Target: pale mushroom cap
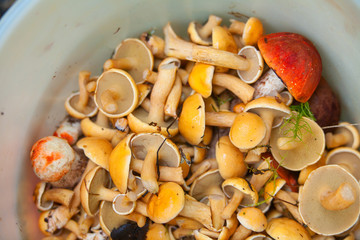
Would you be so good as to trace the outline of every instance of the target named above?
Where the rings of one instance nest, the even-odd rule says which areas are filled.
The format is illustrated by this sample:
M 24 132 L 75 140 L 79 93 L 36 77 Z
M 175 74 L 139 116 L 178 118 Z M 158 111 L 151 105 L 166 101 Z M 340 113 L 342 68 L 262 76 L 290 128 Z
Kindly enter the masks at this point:
M 178 148 L 170 139 L 166 139 L 163 135 L 155 133 L 141 133 L 134 136 L 131 141 L 131 147 L 132 153 L 136 158 L 141 159 L 145 159 L 147 153 L 149 149 L 158 151 L 158 165 L 161 166 L 175 167 L 179 167 L 181 158 L 180 153 Z
M 106 116 L 114 118 L 118 118 L 123 117 L 127 115 L 133 111 L 137 106 L 139 100 L 137 87 L 133 79 L 130 74 L 122 70 L 118 69 L 111 69 L 101 74 L 97 81 L 97 86 L 95 92 L 95 102 L 100 111 L 102 111 Z M 117 110 L 114 112 L 109 112 L 104 108 L 104 104 L 101 99 L 102 94 L 107 90 L 111 90 L 112 94 L 113 94 L 112 99 L 116 102 L 117 106 Z
M 301 128 L 300 131 L 302 136 L 302 140 L 294 139 L 289 139 L 289 141 L 298 141 L 298 146 L 292 149 L 286 150 L 281 150 L 278 145 L 278 139 L 281 137 L 291 137 L 293 133 L 291 131 L 285 134 L 287 130 L 294 127 L 293 123 L 286 124 L 272 130 L 270 141 L 271 151 L 274 157 L 274 159 L 284 167 L 290 170 L 297 171 L 302 169 L 306 167 L 319 161 L 325 149 L 325 136 L 323 131 L 321 127 L 314 121 L 308 118 L 304 117 L 300 120 L 300 124 L 306 125 L 310 127 L 310 131 L 305 130 L 308 128 Z
M 84 154 L 93 162 L 107 170 L 109 170 L 109 158 L 113 148 L 112 144 L 107 140 L 105 138 L 93 137 L 87 137 L 80 139 L 76 144 L 77 147 L 84 150 Z
M 88 103 L 84 111 L 82 112 L 76 109 L 74 106 L 79 100 L 79 96 L 80 96 L 79 92 L 78 92 L 71 94 L 65 101 L 65 108 L 68 113 L 73 117 L 79 119 L 83 119 L 87 117 L 90 117 L 95 116 L 98 110 L 93 97 L 91 96 L 89 96 Z
M 299 200 L 299 212 L 305 224 L 313 231 L 319 234 L 326 235 L 334 235 L 342 233 L 352 227 L 356 222 L 359 216 L 360 210 L 360 188 L 357 180 L 349 173 L 341 167 L 336 165 L 328 165 L 317 168 L 309 175 L 300 193 Z M 323 207 L 320 201 L 321 191 L 335 191 L 343 183 L 349 183 L 355 192 L 355 202 L 347 208 L 335 211 L 329 210 Z
M 248 182 L 245 179 L 241 178 L 229 178 L 231 179 L 227 179 L 222 183 L 222 187 L 223 191 L 227 197 L 231 198 L 235 190 L 237 190 L 243 193 L 245 195 L 244 196 L 241 202 L 241 205 L 246 206 L 251 206 L 257 203 L 258 201 L 258 194 L 255 188 Z
M 294 220 L 287 218 L 276 218 L 271 220 L 270 221 L 266 229 L 267 234 L 269 234 L 273 239 L 282 240 L 311 240 L 311 239 L 310 235 L 302 225 Z
M 111 202 L 103 201 L 102 201 L 99 208 L 99 217 L 101 229 L 109 236 L 110 236 L 112 230 L 121 226 L 122 225 L 126 224 L 128 220 L 125 217 L 114 212 Z
M 47 188 L 46 187 L 46 182 L 40 182 L 36 184 L 33 194 L 33 199 L 36 205 L 39 210 L 44 211 L 51 209 L 53 205 L 53 201 L 44 201 L 42 197 Z
M 125 194 L 119 194 L 114 198 L 112 206 L 114 211 L 118 214 L 121 215 L 127 215 L 134 211 L 136 204 L 136 202 L 134 201 L 129 201 L 129 200 Z
M 185 101 L 184 100 L 182 111 L 180 115 L 179 122 L 179 130 L 182 136 L 192 145 L 196 145 L 200 143 L 204 134 L 205 128 L 205 104 L 203 99 L 201 95 L 196 93 L 188 97 Z
M 58 181 L 65 175 L 69 172 L 73 163 L 75 159 L 75 152 L 71 147 L 66 140 L 53 136 L 49 136 L 41 139 L 36 142 L 32 147 L 30 154 L 30 158 L 33 169 L 36 175 L 42 180 L 48 182 L 54 182 Z
M 351 173 L 359 182 L 360 178 L 360 152 L 350 147 L 340 147 L 332 150 L 326 155 L 326 165 L 331 165 L 335 164 L 340 166 Z
M 263 111 L 271 112 L 273 113 L 275 117 L 287 117 L 290 113 L 290 109 L 282 102 L 274 97 L 266 96 L 268 97 L 261 97 L 253 100 L 247 103 L 244 109 L 244 112 L 253 112 L 258 114 L 261 116 Z
M 168 182 L 160 185 L 158 194 L 152 196 L 147 206 L 147 211 L 151 220 L 157 223 L 165 223 L 176 217 L 180 212 L 183 208 L 185 204 L 185 194 L 182 188 L 177 184 L 172 182 Z
M 206 172 L 200 176 L 192 183 L 189 194 L 194 198 L 199 201 L 205 197 L 211 194 L 216 194 L 220 192 L 220 196 L 221 194 L 221 184 L 223 183 L 224 179 L 222 178 L 220 173 L 218 169 L 213 169 L 215 170 L 210 170 Z
M 245 207 L 247 208 L 242 208 L 237 214 L 237 219 L 239 220 L 240 224 L 247 228 L 247 229 L 251 230 L 255 232 L 261 232 L 265 230 L 267 226 L 267 221 L 266 217 L 260 209 L 253 207 Z
M 266 128 L 264 123 L 261 117 L 256 114 L 248 112 L 242 112 L 244 113 L 239 113 L 230 129 L 229 137 L 231 141 L 234 145 L 240 149 L 250 149 L 255 147 L 262 141 L 265 136 L 266 132 Z
M 129 38 L 122 41 L 117 47 L 113 56 L 113 59 L 127 58 L 131 58 L 135 59 L 136 63 L 131 69 L 127 69 L 127 71 L 132 77 L 136 83 L 143 83 L 143 72 L 147 69 L 152 70 L 154 63 L 153 55 L 149 49 L 141 40 L 133 38 Z
M 246 57 L 250 62 L 250 68 L 247 70 L 237 70 L 237 73 L 240 78 L 246 83 L 251 84 L 255 82 L 259 79 L 262 74 L 264 67 L 264 62 L 262 57 L 260 53 L 255 47 L 251 46 L 244 46 L 238 53 L 238 55 Z

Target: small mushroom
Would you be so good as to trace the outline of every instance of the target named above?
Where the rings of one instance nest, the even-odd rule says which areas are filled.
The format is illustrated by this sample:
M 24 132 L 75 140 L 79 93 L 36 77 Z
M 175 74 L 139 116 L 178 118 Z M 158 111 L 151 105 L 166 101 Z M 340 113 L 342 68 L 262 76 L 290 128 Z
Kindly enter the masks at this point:
M 164 53 L 165 41 L 160 37 L 151 33 L 152 32 L 145 32 L 140 36 L 140 40 L 145 43 L 145 44 L 150 50 L 154 57 L 160 58 L 162 59 L 166 57 Z
M 275 160 L 285 168 L 290 170 L 297 171 L 306 167 L 319 161 L 325 149 L 325 137 L 322 128 L 314 121 L 303 116 L 298 123 L 294 120 L 273 130 L 271 136 L 270 143 L 272 155 L 273 155 Z M 299 131 L 298 132 L 296 137 L 291 129 L 297 127 Z M 298 124 L 298 126 L 294 125 Z
M 210 35 L 211 36 L 213 28 L 220 25 L 222 21 L 222 19 L 221 18 L 214 15 L 209 15 L 208 20 L 208 21 L 202 26 L 194 21 L 190 22 L 187 31 L 192 42 L 198 44 L 207 46 L 211 45 L 211 40 L 209 40 Z
M 262 212 L 261 210 L 255 207 L 245 207 L 240 210 L 237 214 L 237 219 L 239 220 L 240 224 L 247 228 L 248 229 L 255 232 L 261 232 L 265 230 L 267 226 L 267 221 L 266 217 Z
M 107 116 L 113 118 L 120 118 L 126 116 L 136 108 L 138 104 L 138 90 L 136 85 L 132 77 L 126 72 L 122 70 L 118 69 L 112 69 L 105 72 L 98 78 L 97 82 L 97 86 L 95 92 L 95 102 L 100 111 L 101 111 Z
M 281 33 L 274 33 L 263 36 L 258 40 L 258 47 L 265 61 L 270 68 L 273 69 L 277 76 L 282 80 L 284 84 L 297 101 L 302 102 L 306 102 L 311 97 L 320 81 L 322 69 L 321 57 L 312 43 L 303 36 L 295 33 L 279 32 Z
M 33 194 L 33 199 L 36 205 L 39 210 L 44 211 L 48 210 L 52 208 L 54 202 L 58 203 L 67 207 L 69 207 L 70 203 L 72 200 L 74 195 L 74 191 L 67 189 L 55 188 L 49 189 L 46 182 L 39 182 L 35 187 Z
M 262 23 L 258 18 L 254 17 L 250 17 L 247 21 L 244 27 L 242 35 L 242 39 L 245 45 L 256 45 L 258 41 L 263 34 L 263 32 L 264 32 Z
M 342 146 L 350 147 L 356 149 L 359 147 L 360 143 L 360 138 L 359 131 L 354 126 L 347 122 L 341 122 L 339 127 L 334 130 L 334 133 L 328 132 L 325 137 L 326 139 L 326 144 L 327 148 L 334 148 Z
M 291 239 L 294 240 L 311 240 L 311 236 L 303 226 L 294 220 L 287 218 L 282 217 L 284 218 L 275 218 L 271 220 L 270 221 L 266 229 L 266 233 L 274 239 L 283 240 Z
M 210 170 L 204 173 L 200 176 L 192 183 L 189 194 L 194 198 L 199 201 L 206 197 L 210 195 L 224 195 L 221 188 L 221 184 L 222 184 L 224 180 L 221 176 L 218 169 L 213 169 L 215 170 Z
M 184 207 L 179 214 L 181 216 L 196 220 L 197 221 L 204 225 L 206 228 L 210 229 L 214 228 L 212 227 L 212 223 L 211 212 L 210 207 L 203 203 L 199 202 L 195 199 L 190 196 L 186 194 L 185 197 L 185 203 Z
M 81 71 L 79 74 L 79 81 L 78 79 L 80 91 L 72 94 L 66 99 L 65 104 L 65 108 L 70 115 L 75 118 L 80 119 L 81 119 L 94 116 L 97 112 L 97 108 L 94 101 L 93 97 L 90 96 L 88 91 L 86 89 L 86 85 L 87 83 L 90 79 L 90 72 L 85 71 Z
M 212 94 L 212 81 L 215 70 L 215 66 L 207 64 L 196 62 L 190 73 L 188 78 L 188 82 L 191 88 L 198 93 L 200 93 L 202 97 L 207 98 Z
M 336 165 L 327 165 L 318 168 L 311 173 L 307 179 L 300 193 L 299 200 L 299 211 L 304 222 L 312 231 L 322 235 L 337 235 L 351 228 L 357 222 L 360 212 L 360 188 L 357 180 L 349 173 L 341 167 Z
M 212 226 L 217 230 L 221 230 L 224 225 L 225 221 L 226 220 L 222 218 L 222 212 L 226 205 L 226 200 L 225 195 L 218 195 L 212 194 L 208 196 L 211 211 L 212 221 Z
M 250 67 L 247 71 L 241 70 L 237 70 L 238 75 L 245 83 L 250 84 L 251 84 L 257 81 L 262 74 L 264 67 L 264 62 L 262 57 L 260 53 L 255 47 L 251 46 L 244 46 L 238 53 L 238 55 L 243 56 L 250 61 Z
M 341 147 L 331 150 L 326 156 L 326 165 L 331 165 L 335 164 L 338 165 L 342 167 L 349 172 L 359 181 L 360 179 L 360 170 L 359 172 L 360 164 L 360 155 L 359 151 L 349 147 Z
M 74 145 L 82 134 L 80 124 L 80 122 L 70 117 L 66 117 L 60 124 L 59 126 L 53 134 L 53 136 L 59 137 L 67 140 L 70 145 Z
M 258 202 L 258 194 L 254 187 L 248 182 L 242 178 L 231 178 L 225 180 L 222 184 L 223 191 L 227 197 L 231 198 L 229 202 L 225 208 L 222 215 L 224 219 L 230 219 L 232 215 L 236 210 L 240 204 L 246 206 L 252 206 Z
M 148 69 L 152 70 L 154 62 L 152 53 L 149 49 L 141 40 L 133 38 L 129 38 L 124 40 L 118 45 L 112 58 L 107 60 L 103 65 L 104 71 L 114 68 L 126 70 L 132 77 L 136 83 L 143 83 L 143 74 L 144 70 Z
M 146 240 L 169 240 L 169 234 L 166 227 L 164 225 L 156 223 L 151 223 L 153 224 L 150 224 L 148 232 L 146 234 Z

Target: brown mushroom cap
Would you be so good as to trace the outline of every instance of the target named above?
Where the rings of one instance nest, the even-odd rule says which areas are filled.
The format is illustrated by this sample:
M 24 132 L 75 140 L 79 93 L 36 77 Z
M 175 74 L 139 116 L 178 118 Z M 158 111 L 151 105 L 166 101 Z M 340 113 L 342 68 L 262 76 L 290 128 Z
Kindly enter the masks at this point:
M 266 229 L 267 234 L 269 234 L 273 239 L 284 240 L 290 239 L 293 240 L 311 240 L 311 237 L 307 230 L 300 224 L 294 220 L 287 218 L 282 217 L 284 218 L 275 218 L 271 220 L 270 221 Z
M 251 46 L 244 46 L 237 54 L 245 57 L 249 60 L 250 64 L 250 68 L 246 71 L 242 70 L 237 70 L 237 73 L 240 78 L 246 83 L 251 84 L 257 81 L 262 74 L 264 67 L 264 62 L 262 57 L 260 53 L 255 47 Z
M 259 209 L 254 207 L 245 207 L 240 210 L 237 214 L 237 219 L 239 220 L 240 224 L 251 230 L 255 232 L 261 232 L 265 230 L 267 226 L 267 221 L 266 217 L 263 212 Z
M 41 139 L 36 142 L 32 147 L 30 154 L 30 158 L 33 169 L 36 175 L 42 180 L 48 182 L 54 182 L 58 181 L 69 172 L 73 163 L 75 159 L 75 153 L 67 141 L 61 138 L 53 136 L 49 136 Z
M 341 147 L 331 150 L 326 156 L 326 165 L 331 165 L 335 164 L 340 166 L 344 168 L 349 172 L 359 181 L 360 179 L 360 152 L 350 147 Z
M 133 38 L 129 38 L 122 41 L 117 47 L 113 56 L 113 59 L 128 59 L 132 62 L 131 67 L 127 68 L 126 70 L 132 77 L 136 83 L 143 83 L 143 72 L 148 69 L 151 70 L 153 69 L 154 62 L 152 53 L 149 49 L 141 40 Z
M 100 111 L 102 111 L 106 116 L 114 118 L 119 118 L 127 115 L 134 110 L 137 106 L 139 98 L 138 97 L 138 90 L 134 81 L 130 74 L 122 70 L 118 69 L 110 69 L 102 74 L 97 81 L 97 86 L 95 92 L 95 102 Z
M 341 167 L 336 165 L 327 165 L 318 168 L 311 173 L 307 179 L 300 193 L 299 200 L 299 211 L 304 222 L 311 230 L 319 234 L 326 235 L 334 235 L 339 234 L 347 230 L 355 224 L 359 216 L 360 210 L 360 189 L 358 181 L 349 173 Z M 344 183 L 348 184 L 352 190 L 352 193 L 348 190 L 344 192 L 344 197 L 348 199 L 349 195 L 355 194 L 353 203 L 347 208 L 340 210 L 329 210 L 325 208 L 321 202 L 321 197 L 330 192 L 334 192 Z
M 296 171 L 300 170 L 308 166 L 317 162 L 321 157 L 325 149 L 325 136 L 323 131 L 321 127 L 314 121 L 308 118 L 302 117 L 299 124 L 307 127 L 299 127 L 299 135 L 301 136 L 301 140 L 292 138 L 293 132 L 288 130 L 295 127 L 295 120 L 291 123 L 286 124 L 272 130 L 270 142 L 271 150 L 273 156 L 275 160 L 279 163 L 285 168 Z M 287 148 L 286 145 L 294 145 L 294 147 Z M 285 140 L 282 142 L 278 141 L 280 140 Z
M 243 197 L 241 201 L 241 205 L 246 206 L 251 206 L 257 203 L 258 201 L 258 194 L 255 188 L 248 182 L 245 179 L 241 178 L 232 178 L 226 180 L 222 183 L 222 187 L 223 191 L 227 197 L 231 198 L 233 196 L 234 192 L 238 190 L 239 191 L 243 194 Z
M 199 201 L 205 197 L 212 194 L 216 194 L 223 195 L 221 188 L 221 184 L 223 183 L 224 179 L 222 178 L 220 173 L 218 169 L 214 169 L 206 172 L 200 176 L 192 183 L 189 194 L 194 198 Z

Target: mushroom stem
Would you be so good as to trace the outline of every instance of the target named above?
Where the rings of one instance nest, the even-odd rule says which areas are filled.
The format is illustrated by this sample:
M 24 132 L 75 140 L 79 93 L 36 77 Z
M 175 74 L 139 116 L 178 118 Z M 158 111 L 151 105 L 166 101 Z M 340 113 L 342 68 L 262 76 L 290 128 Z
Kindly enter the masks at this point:
M 182 239 L 184 237 L 193 235 L 193 231 L 195 230 L 183 228 L 178 228 L 176 229 L 172 232 L 172 233 L 176 240 L 177 239 Z
M 235 76 L 229 74 L 221 73 L 215 73 L 211 82 L 215 85 L 226 88 L 227 89 L 233 93 L 245 103 L 245 104 L 250 101 L 253 97 L 255 89 L 251 86 L 242 81 L 241 79 Z
M 147 217 L 148 217 L 147 208 L 147 204 L 139 200 L 136 203 L 135 212 Z
M 190 178 L 187 179 L 186 184 L 187 185 L 189 186 L 190 185 L 194 182 L 197 178 L 208 170 L 210 169 L 211 165 L 209 162 L 203 162 L 203 164 L 200 164 L 202 165 L 195 170 L 197 171 L 194 171 Z
M 277 139 L 277 145 L 280 150 L 289 150 L 294 149 L 300 146 L 305 143 L 303 141 L 301 142 L 297 141 L 290 137 L 281 137 Z
M 282 200 L 281 203 L 284 204 L 293 217 L 300 223 L 303 223 L 303 221 L 300 214 L 297 205 L 296 207 L 297 202 L 298 201 L 294 200 L 288 192 L 281 190 L 280 189 L 276 195 L 277 199 Z
M 226 205 L 226 199 L 224 195 L 209 195 L 209 200 L 212 218 L 212 223 L 213 227 L 217 230 L 219 230 L 224 226 L 225 220 L 221 215 Z
M 110 59 L 106 60 L 103 66 L 104 70 L 105 71 L 109 70 L 113 68 L 127 70 L 132 69 L 137 63 L 135 59 L 134 58 L 126 57 L 128 58 Z
M 109 189 L 105 187 L 100 187 L 98 192 L 96 193 L 101 200 L 112 202 L 120 193 L 120 192 Z
M 108 113 L 116 113 L 118 110 L 118 105 L 116 101 L 119 97 L 119 94 L 115 91 L 111 89 L 107 89 L 103 91 L 100 97 L 101 104 L 103 105 L 103 109 Z
M 230 127 L 232 126 L 234 122 L 236 117 L 239 114 L 232 112 L 225 111 L 221 112 L 206 112 L 205 115 L 205 124 L 209 126 L 226 127 Z
M 225 67 L 233 69 L 247 70 L 251 66 L 248 60 L 236 54 L 229 52 L 216 49 L 209 47 L 201 46 L 185 41 L 177 36 L 171 27 L 170 22 L 164 27 L 165 43 L 165 54 L 168 56 L 172 56 L 183 60 L 187 60 L 205 63 L 208 64 Z
M 212 29 L 216 26 L 220 25 L 220 24 L 222 20 L 221 18 L 214 15 L 209 15 L 208 20 L 202 27 L 198 29 L 198 32 L 201 38 L 203 39 L 207 39 L 212 33 Z
M 245 27 L 245 23 L 234 19 L 230 19 L 231 25 L 230 23 L 229 29 L 230 33 L 240 35 L 242 35 Z
M 161 58 L 165 58 L 164 49 L 165 45 L 165 41 L 160 37 L 146 32 L 141 35 L 140 40 L 142 40 L 150 50 L 155 57 Z
M 68 207 L 70 204 L 74 196 L 74 191 L 68 189 L 64 189 L 54 188 L 55 189 L 50 189 L 44 192 L 43 196 L 43 200 L 46 201 L 53 201 L 60 204 Z
M 146 69 L 143 73 L 143 77 L 144 81 L 154 84 L 155 84 L 156 81 L 158 77 L 158 73 L 150 70 L 148 69 Z
M 277 96 L 285 87 L 285 86 L 281 80 L 271 68 L 270 70 L 263 74 L 263 75 L 254 85 L 255 92 L 254 93 L 254 99 L 265 96 Z
M 182 91 L 182 83 L 180 77 L 177 75 L 173 86 L 167 98 L 164 108 L 165 115 L 170 116 L 176 118 L 177 116 L 177 109 L 180 102 Z
M 157 162 L 157 149 L 149 149 L 144 160 L 144 161 L 141 172 L 141 176 L 142 182 L 145 188 L 151 193 L 157 193 L 159 189 L 158 183 L 157 180 L 158 176 L 157 175 L 157 168 L 156 170 Z
M 247 238 L 252 232 L 252 231 L 246 228 L 242 225 L 240 225 L 236 230 L 233 235 L 232 234 L 231 240 L 243 240 Z
M 168 182 L 174 182 L 179 184 L 180 185 L 184 184 L 184 180 L 182 176 L 182 168 L 180 167 L 175 167 L 159 166 L 159 181 Z M 137 173 L 141 173 L 143 167 L 144 161 L 136 159 L 131 160 L 130 168 Z
M 261 191 L 259 190 L 263 187 L 273 174 L 273 172 L 268 170 L 270 167 L 270 166 L 267 161 L 263 161 L 256 170 L 261 171 L 261 174 L 256 174 L 258 175 L 253 174 L 250 180 L 250 184 L 254 187 L 256 191 Z
M 230 200 L 228 204 L 224 209 L 222 213 L 222 217 L 225 219 L 230 219 L 233 214 L 236 210 L 241 202 L 244 196 L 244 194 L 240 191 L 236 189 L 234 189 L 234 191 L 233 195 Z
M 343 132 L 335 134 L 334 134 L 330 132 L 325 135 L 326 140 L 326 144 L 328 148 L 335 148 L 346 144 L 349 142 L 351 142 L 352 136 L 350 132 L 348 131 L 343 131 Z
M 83 239 L 85 236 L 86 235 L 82 233 L 79 227 L 79 224 L 75 221 L 71 219 L 65 224 L 64 228 L 70 231 L 75 234 L 78 238 Z
M 109 126 L 109 122 L 108 118 L 103 112 L 99 111 L 98 111 L 96 119 L 95 124 L 105 128 L 108 128 Z
M 90 78 L 90 75 L 91 73 L 87 71 L 81 71 L 79 74 L 79 80 L 78 78 L 79 86 L 79 97 L 78 102 L 77 102 L 74 104 L 76 109 L 81 112 L 83 112 L 85 109 L 88 103 L 89 95 L 88 91 L 86 89 L 86 85 Z
M 336 211 L 345 209 L 351 206 L 355 201 L 355 191 L 351 186 L 351 185 L 345 182 L 344 182 L 334 191 L 327 191 L 322 193 L 320 197 L 320 201 L 323 207 L 327 209 L 327 210 Z
M 211 212 L 210 207 L 202 203 L 192 199 L 192 198 L 186 195 L 185 198 L 185 205 L 181 212 L 178 214 L 181 216 L 190 218 L 196 220 L 201 223 L 206 227 L 211 229 L 212 225 Z

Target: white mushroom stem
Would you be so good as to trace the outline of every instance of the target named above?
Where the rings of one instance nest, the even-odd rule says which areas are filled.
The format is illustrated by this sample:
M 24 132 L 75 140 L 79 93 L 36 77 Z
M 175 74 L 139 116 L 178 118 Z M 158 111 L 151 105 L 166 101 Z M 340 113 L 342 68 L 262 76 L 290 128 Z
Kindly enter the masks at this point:
M 148 149 L 146 156 L 143 162 L 144 162 L 142 167 L 141 174 L 141 179 L 144 186 L 150 193 L 157 193 L 159 189 L 159 186 L 157 181 L 158 177 L 157 172 L 157 149 Z
M 212 65 L 225 67 L 229 68 L 234 69 L 246 70 L 250 68 L 250 64 L 248 60 L 238 55 L 233 53 L 212 48 L 212 47 L 201 46 L 185 41 L 177 36 L 171 27 L 169 22 L 164 28 L 165 42 L 165 55 L 175 57 L 183 60 L 187 60 L 199 62 Z
M 205 115 L 205 124 L 208 126 L 227 127 L 231 127 L 232 126 L 234 122 L 236 117 L 239 114 L 232 112 L 224 111 L 222 112 L 206 112 Z
M 182 93 L 182 83 L 180 77 L 177 75 L 173 86 L 167 98 L 164 109 L 165 115 L 170 116 L 175 118 L 177 117 L 177 113 L 178 105 L 179 105 Z
M 43 201 L 53 201 L 60 204 L 68 207 L 70 204 L 74 196 L 74 191 L 67 189 L 54 188 L 45 191 L 42 197 Z
M 190 218 L 195 220 L 201 223 L 206 227 L 211 230 L 212 224 L 211 211 L 209 206 L 207 206 L 207 205 L 192 199 L 191 198 L 191 197 L 186 196 L 185 199 L 185 205 L 181 212 L 178 214 L 181 216 Z
M 233 214 L 236 210 L 241 202 L 244 196 L 244 194 L 240 191 L 234 188 L 234 191 L 232 196 L 229 202 L 224 209 L 222 213 L 222 217 L 225 219 L 230 219 Z
M 176 76 L 177 68 L 178 68 L 175 63 L 171 63 L 163 65 L 159 68 L 159 73 L 158 78 L 155 84 L 151 93 L 150 99 L 151 107 L 149 111 L 148 122 L 159 123 L 164 121 L 164 109 L 166 100 L 174 84 Z
M 245 103 L 245 104 L 251 100 L 252 100 L 254 93 L 255 89 L 251 86 L 246 83 L 239 78 L 235 76 L 229 74 L 221 73 L 215 73 L 212 80 L 212 84 L 218 86 L 222 87 L 227 89 L 233 93 Z
M 180 68 L 179 67 L 177 74 L 178 72 L 178 76 L 179 76 L 181 81 L 183 85 L 187 85 L 188 81 L 189 73 L 187 70 Z
M 282 81 L 271 68 L 270 70 L 263 74 L 263 75 L 254 85 L 255 92 L 254 93 L 254 99 L 265 96 L 278 96 L 279 93 L 283 90 L 284 90 L 285 86 Z
M 339 186 L 337 190 L 333 191 L 327 191 L 322 193 L 320 197 L 320 201 L 323 207 L 327 209 L 327 210 L 336 211 L 345 209 L 351 206 L 355 201 L 356 196 L 355 191 L 350 184 L 349 184 L 345 182 Z
M 184 181 L 182 174 L 182 168 L 180 167 L 175 167 L 159 166 L 159 181 L 166 182 L 174 182 L 180 184 L 178 185 L 183 185 Z M 137 159 L 133 159 L 131 162 L 130 167 L 132 170 L 138 173 L 142 173 L 142 169 L 144 164 L 144 161 Z
M 352 133 L 351 135 L 350 131 L 343 131 L 339 133 L 337 133 L 335 134 L 330 132 L 325 134 L 326 144 L 328 148 L 335 148 L 346 144 L 352 141 Z
M 118 110 L 118 105 L 116 101 L 119 97 L 119 94 L 115 91 L 110 88 L 105 90 L 104 90 L 100 96 L 100 101 L 103 106 L 104 111 L 108 113 L 116 113 Z
M 79 101 L 74 104 L 76 109 L 81 112 L 85 112 L 84 111 L 88 103 L 89 95 L 89 94 L 86 88 L 86 85 L 90 78 L 90 75 L 91 73 L 87 71 L 81 71 L 79 74 L 78 83 L 79 81 Z
M 60 206 L 55 209 L 48 211 L 47 223 L 47 227 L 46 231 L 50 233 L 54 233 L 57 229 L 59 229 L 63 228 L 66 224 L 79 210 L 77 209 L 71 209 L 65 206 Z
M 104 70 L 105 71 L 109 70 L 113 68 L 127 70 L 131 69 L 137 64 L 138 64 L 135 58 L 127 57 L 128 58 L 110 59 L 106 60 L 103 66 Z
M 281 202 L 288 210 L 291 214 L 299 223 L 303 223 L 303 221 L 299 212 L 297 205 L 297 201 L 287 192 L 283 190 L 279 190 L 275 197 L 280 200 L 281 200 Z
M 141 104 L 141 106 L 145 111 L 149 112 L 151 107 L 151 103 L 149 98 L 145 98 Z
M 222 213 L 226 205 L 226 199 L 224 195 L 209 195 L 209 200 L 211 212 L 212 219 L 212 223 L 213 227 L 217 230 L 219 230 L 224 226 L 225 220 L 226 219 L 222 218 Z

